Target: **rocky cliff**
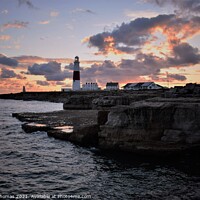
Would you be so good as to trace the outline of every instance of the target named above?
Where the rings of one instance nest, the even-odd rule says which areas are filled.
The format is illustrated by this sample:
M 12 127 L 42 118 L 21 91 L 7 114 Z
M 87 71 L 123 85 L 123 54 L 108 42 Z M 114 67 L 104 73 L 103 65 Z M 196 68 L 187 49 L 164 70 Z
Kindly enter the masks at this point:
M 120 150 L 133 152 L 148 153 L 164 153 L 177 152 L 200 146 L 200 99 L 181 99 L 177 102 L 175 98 L 170 102 L 165 99 L 159 98 L 150 100 L 137 102 L 133 103 L 129 106 L 117 106 L 112 108 L 108 116 L 108 120 L 105 125 L 102 125 L 99 134 L 99 147 L 105 149 Z
M 165 97 L 168 98 L 185 97 L 200 97 L 200 84 L 193 83 L 189 83 L 184 86 L 176 86 L 165 92 Z

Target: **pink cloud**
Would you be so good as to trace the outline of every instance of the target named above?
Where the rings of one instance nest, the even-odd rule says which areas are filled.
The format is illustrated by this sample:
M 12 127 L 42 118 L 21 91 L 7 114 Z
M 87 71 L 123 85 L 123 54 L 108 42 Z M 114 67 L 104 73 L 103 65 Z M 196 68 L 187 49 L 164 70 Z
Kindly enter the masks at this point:
M 5 24 L 3 24 L 1 29 L 2 29 L 3 32 L 5 29 L 14 28 L 18 29 L 25 28 L 28 26 L 29 22 L 17 21 L 17 20 L 13 22 L 9 22 Z

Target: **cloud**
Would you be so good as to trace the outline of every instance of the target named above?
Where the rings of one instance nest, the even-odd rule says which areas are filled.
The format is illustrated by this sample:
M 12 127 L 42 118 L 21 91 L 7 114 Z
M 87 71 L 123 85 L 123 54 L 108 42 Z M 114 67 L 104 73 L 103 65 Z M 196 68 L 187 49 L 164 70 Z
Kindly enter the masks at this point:
M 51 17 L 57 17 L 59 14 L 59 12 L 57 11 L 51 11 L 50 14 Z
M 17 21 L 7 23 L 2 25 L 1 31 L 2 29 L 2 31 L 6 29 L 13 28 L 19 29 L 23 28 L 27 28 L 27 27 L 29 23 L 29 22 L 18 21 L 16 20 Z
M 159 6 L 163 6 L 169 4 L 167 5 L 172 5 L 180 11 L 187 11 L 195 13 L 200 13 L 200 1 L 198 0 L 144 0 L 147 2 L 153 3 L 158 5 Z
M 11 39 L 11 36 L 7 35 L 0 35 L 0 40 L 6 41 Z
M 38 63 L 38 64 L 42 63 L 55 61 L 59 63 L 70 63 L 74 60 L 70 58 L 45 58 L 37 56 L 31 56 L 23 55 L 21 56 L 13 57 L 13 59 L 16 59 L 19 63 L 20 61 L 20 64 L 26 65 L 30 65 L 28 66 L 35 64 L 33 63 Z
M 8 15 L 8 10 L 4 9 L 6 10 L 2 10 L 1 13 L 6 15 L 7 13 Z
M 154 74 L 158 74 L 160 73 L 160 69 L 165 66 L 162 63 L 163 60 L 158 58 L 151 55 L 147 55 L 139 54 L 136 59 L 130 60 L 132 59 L 122 59 L 120 63 L 115 63 L 109 60 L 106 60 L 100 64 L 95 64 L 91 65 L 91 67 L 84 69 L 81 72 L 81 78 L 86 81 L 90 80 L 92 81 L 97 80 L 98 82 L 102 82 L 106 83 L 111 81 L 124 82 L 131 80 L 131 81 L 140 79 L 143 76 L 148 76 Z
M 188 18 L 177 17 L 175 14 L 171 14 L 169 15 L 159 15 L 155 17 L 149 18 L 138 18 L 128 23 L 123 23 L 112 31 L 108 32 L 103 32 L 83 39 L 83 42 L 88 44 L 88 47 L 95 47 L 99 50 L 95 55 L 103 54 L 101 55 L 106 55 L 110 53 L 119 54 L 133 54 L 139 51 L 143 51 L 148 48 L 152 51 L 153 47 L 158 53 L 164 51 L 164 50 L 169 52 L 173 50 L 173 47 L 179 44 L 184 42 L 200 32 L 200 17 L 197 16 Z M 159 33 L 165 39 L 162 43 L 158 40 L 161 39 L 155 34 Z M 156 42 L 161 45 L 156 47 L 155 44 Z
M 45 86 L 49 86 L 50 84 L 46 81 L 37 80 L 36 82 L 38 85 Z
M 170 23 L 175 17 L 174 15 L 157 15 L 159 16 L 148 19 L 150 18 L 138 18 L 134 20 L 129 23 L 122 23 L 121 26 L 116 27 L 112 32 L 105 32 L 94 35 L 86 39 L 85 42 L 88 42 L 89 47 L 97 47 L 100 53 L 104 54 L 108 54 L 110 52 L 114 52 L 115 54 L 126 53 L 133 53 L 136 49 L 137 51 L 138 47 L 144 45 L 148 40 L 149 39 L 154 28 L 161 27 L 166 27 L 166 25 Z M 122 46 L 123 48 L 120 47 Z
M 0 54 L 0 64 L 9 66 L 13 67 L 17 67 L 18 65 L 18 61 L 15 59 L 9 58 L 5 56 Z
M 69 70 L 73 70 L 74 69 L 74 65 L 75 64 L 71 63 L 70 64 L 65 66 L 65 69 Z
M 186 76 L 177 74 L 168 74 L 167 77 L 171 80 L 185 81 L 187 79 Z
M 125 16 L 132 18 L 132 19 L 144 17 L 149 18 L 155 17 L 159 14 L 157 12 L 149 11 L 150 10 L 143 11 L 139 11 L 135 10 L 131 11 L 132 10 L 126 10 L 125 12 Z
M 38 24 L 45 25 L 50 23 L 50 21 L 49 20 L 46 20 L 38 22 Z
M 103 82 L 105 83 L 110 81 L 125 82 L 150 81 L 154 80 L 167 82 L 167 78 L 162 78 L 161 70 L 177 66 L 181 67 L 182 66 L 188 66 L 189 62 L 192 65 L 196 63 L 200 63 L 200 60 L 193 61 L 193 59 L 190 60 L 190 58 L 194 57 L 199 59 L 199 55 L 196 49 L 187 44 L 184 43 L 174 48 L 175 54 L 173 57 L 165 58 L 161 58 L 152 54 L 148 54 L 138 53 L 134 59 L 122 59 L 119 63 L 115 63 L 109 60 L 104 61 L 100 64 L 95 64 L 91 65 L 91 67 L 83 69 L 81 72 L 81 76 L 82 80 L 87 81 L 92 81 Z M 176 80 L 181 81 L 185 81 L 187 76 L 176 74 L 168 74 L 168 78 L 172 81 Z M 182 50 L 181 46 L 185 47 Z M 184 55 L 188 53 L 188 55 Z
M 56 84 L 57 85 L 65 85 L 66 83 L 61 81 L 57 81 Z
M 0 78 L 13 78 L 17 76 L 17 75 L 13 70 L 5 69 L 7 68 L 3 68 L 2 67 L 1 72 Z
M 26 5 L 28 8 L 33 9 L 37 9 L 30 0 L 18 0 L 19 6 L 24 5 Z
M 63 72 L 61 69 L 61 64 L 54 61 L 51 61 L 51 62 L 43 64 L 35 64 L 31 66 L 28 67 L 28 73 L 29 73 L 33 75 L 44 75 L 47 81 L 62 81 L 66 79 L 71 77 L 71 73 L 65 70 Z
M 95 14 L 95 12 L 93 12 L 93 11 L 89 9 L 77 8 L 73 10 L 72 9 L 71 13 L 82 13 Z
M 190 65 L 194 65 L 200 63 L 200 56 L 198 48 L 194 48 L 190 45 L 187 43 L 182 43 L 173 47 L 174 58 L 168 58 L 168 62 L 172 65 L 176 65 L 180 66 L 181 65 L 185 66 Z

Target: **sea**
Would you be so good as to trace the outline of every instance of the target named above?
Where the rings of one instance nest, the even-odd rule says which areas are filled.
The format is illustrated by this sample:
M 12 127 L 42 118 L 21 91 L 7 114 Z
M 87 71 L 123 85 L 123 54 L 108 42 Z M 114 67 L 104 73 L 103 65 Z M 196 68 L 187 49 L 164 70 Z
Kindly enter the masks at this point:
M 185 159 L 165 160 L 147 156 L 146 157 L 102 152 L 97 148 L 87 148 L 78 146 L 66 141 L 62 141 L 48 136 L 46 132 L 25 133 L 21 128 L 22 122 L 12 117 L 12 113 L 25 112 L 45 112 L 62 110 L 62 103 L 56 103 L 37 101 L 4 100 L 0 99 L 0 199 L 96 199 L 107 199 L 111 200 L 124 199 L 122 200 L 135 199 L 200 199 L 200 177 L 199 168 L 194 168 L 195 163 L 194 159 L 184 160 Z

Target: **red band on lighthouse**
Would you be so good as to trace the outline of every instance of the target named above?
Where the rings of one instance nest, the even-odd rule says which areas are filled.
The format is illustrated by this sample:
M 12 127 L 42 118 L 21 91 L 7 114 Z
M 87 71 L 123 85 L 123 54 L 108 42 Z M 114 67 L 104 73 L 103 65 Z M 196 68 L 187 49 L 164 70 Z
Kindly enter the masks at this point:
M 78 71 L 74 71 L 73 74 L 73 81 L 78 80 L 80 80 L 80 72 Z

